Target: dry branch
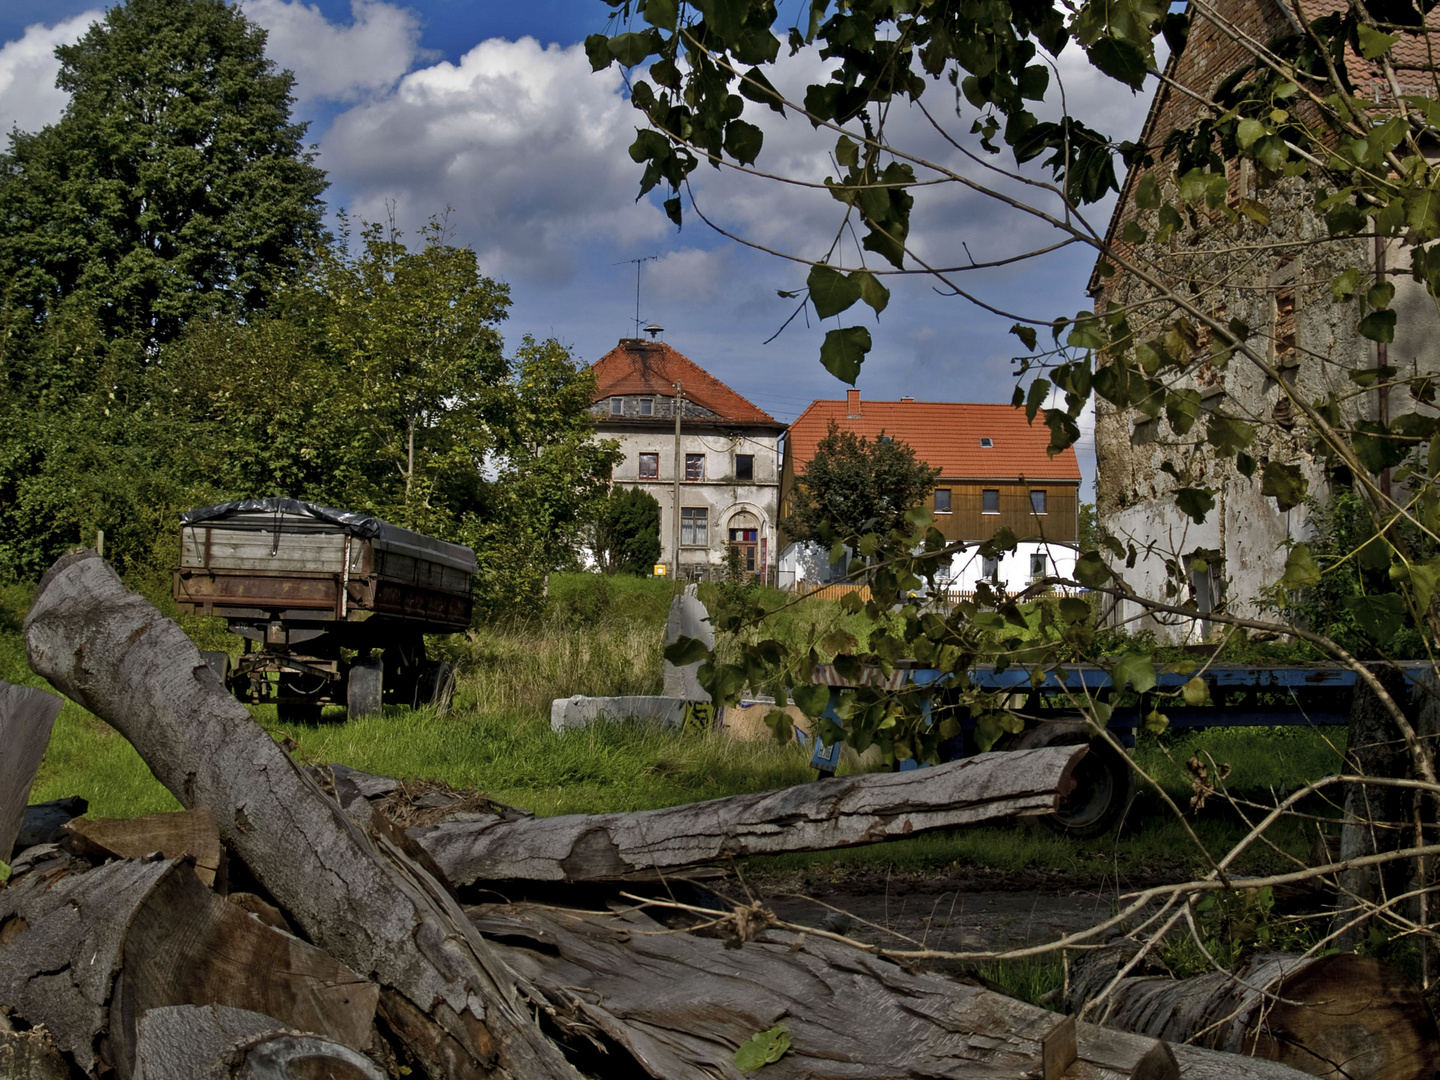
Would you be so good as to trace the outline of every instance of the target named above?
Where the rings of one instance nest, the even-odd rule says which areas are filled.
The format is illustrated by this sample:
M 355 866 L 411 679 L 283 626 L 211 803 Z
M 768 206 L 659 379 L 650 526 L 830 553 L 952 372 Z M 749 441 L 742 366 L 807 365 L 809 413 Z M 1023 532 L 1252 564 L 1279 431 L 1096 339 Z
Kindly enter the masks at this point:
M 443 891 L 364 835 L 222 687 L 185 633 L 142 598 L 129 592 L 103 561 L 90 552 L 64 557 L 43 576 L 24 626 L 31 667 L 127 737 L 155 774 L 187 808 L 207 806 L 215 813 L 222 839 L 246 864 L 311 940 L 354 969 L 372 974 L 383 987 L 381 1014 L 428 1073 L 450 1077 L 513 1076 L 531 1079 L 577 1075 L 532 1019 L 509 972 L 500 965 Z

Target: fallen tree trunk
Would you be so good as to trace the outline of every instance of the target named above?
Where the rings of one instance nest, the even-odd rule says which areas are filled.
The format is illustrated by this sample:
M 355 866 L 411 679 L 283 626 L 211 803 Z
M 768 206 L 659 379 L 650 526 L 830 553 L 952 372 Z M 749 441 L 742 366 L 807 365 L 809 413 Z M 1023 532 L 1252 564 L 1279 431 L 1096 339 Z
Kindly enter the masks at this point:
M 153 814 L 131 819 L 78 818 L 67 822 L 64 828 L 71 836 L 71 847 L 79 854 L 92 857 L 132 859 L 158 852 L 167 859 L 188 856 L 194 860 L 196 875 L 207 886 L 213 886 L 222 866 L 223 852 L 214 815 L 207 807 L 193 810 Z
M 184 1005 L 151 1009 L 140 1020 L 136 1080 L 295 1080 L 299 1077 L 328 1078 L 332 1080 L 385 1080 L 384 1074 L 373 1062 L 348 1047 L 315 1035 L 287 1030 L 285 1026 L 270 1016 L 224 1006 L 201 1007 Z
M 60 690 L 126 735 L 160 781 L 188 808 L 207 805 L 216 815 L 220 834 L 311 940 L 354 969 L 372 974 L 382 986 L 381 1015 L 427 1073 L 461 1079 L 486 1076 L 573 1077 L 577 1075 L 531 1017 L 511 973 L 499 965 L 444 891 L 388 848 L 367 838 L 223 688 L 185 633 L 142 598 L 128 591 L 102 559 L 89 552 L 61 558 L 41 580 L 24 627 L 31 666 Z
M 63 705 L 63 699 L 37 688 L 16 686 L 0 679 L 0 861 L 9 861 L 26 812 L 29 793 L 47 746 L 53 723 Z
M 789 1050 L 762 1073 L 769 1080 L 856 1080 L 881 1077 L 951 1076 L 987 1080 L 1031 1076 L 1039 1080 L 1166 1080 L 1224 1076 L 1230 1080 L 1300 1080 L 1301 1074 L 1275 1066 L 1252 1068 L 1249 1060 L 1199 1051 L 1187 1053 L 1188 1070 L 1180 1067 L 1166 1043 L 1086 1024 L 993 992 L 937 975 L 913 973 L 871 955 L 809 935 L 765 928 L 765 922 L 730 929 L 749 939 L 737 949 L 722 940 L 671 931 L 639 912 L 595 913 L 517 904 L 471 908 L 470 914 L 484 934 L 502 943 L 506 960 L 542 990 L 558 1025 L 579 1043 L 589 1040 L 612 1059 L 621 1047 L 647 1075 L 665 1080 L 711 1080 L 715 1075 L 738 1076 L 728 1066 L 741 1042 L 782 1022 L 788 1028 Z
M 1065 746 L 979 756 L 923 770 L 833 778 L 774 791 L 743 795 L 645 812 L 541 818 L 486 815 L 409 830 L 452 882 L 460 886 L 479 880 L 579 881 L 629 879 L 732 857 L 839 848 L 905 838 L 928 831 L 975 824 L 1013 816 L 1053 813 L 1085 748 Z
M 1232 974 L 1218 972 L 1183 980 L 1151 975 L 1123 978 L 1092 1017 L 1106 1025 L 1179 1043 L 1193 1041 L 1202 1047 L 1279 1062 L 1318 1076 L 1357 1078 L 1430 1078 L 1440 1055 L 1440 1033 L 1423 996 L 1399 970 L 1373 959 L 1345 953 L 1309 958 L 1275 954 L 1256 956 Z M 1070 1005 L 1075 1009 L 1099 995 L 1134 952 L 1134 946 L 1120 946 L 1084 956 L 1072 967 Z

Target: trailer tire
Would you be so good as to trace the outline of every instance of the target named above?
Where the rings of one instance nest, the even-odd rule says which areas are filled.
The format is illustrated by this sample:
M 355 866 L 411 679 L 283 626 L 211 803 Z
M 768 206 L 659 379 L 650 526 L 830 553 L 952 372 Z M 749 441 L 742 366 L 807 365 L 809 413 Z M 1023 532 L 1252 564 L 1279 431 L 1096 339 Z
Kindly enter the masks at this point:
M 1041 816 L 1038 822 L 1055 832 L 1072 837 L 1094 837 L 1109 832 L 1118 826 L 1124 817 L 1135 794 L 1134 772 L 1126 755 L 1104 738 L 1095 736 L 1084 718 L 1043 721 L 1020 738 L 1014 749 L 1087 744 L 1089 751 L 1078 764 L 1074 773 L 1075 787 L 1056 812 Z
M 352 718 L 379 715 L 383 708 L 384 672 L 383 661 L 379 658 L 370 658 L 357 661 L 349 670 L 347 678 L 347 713 Z

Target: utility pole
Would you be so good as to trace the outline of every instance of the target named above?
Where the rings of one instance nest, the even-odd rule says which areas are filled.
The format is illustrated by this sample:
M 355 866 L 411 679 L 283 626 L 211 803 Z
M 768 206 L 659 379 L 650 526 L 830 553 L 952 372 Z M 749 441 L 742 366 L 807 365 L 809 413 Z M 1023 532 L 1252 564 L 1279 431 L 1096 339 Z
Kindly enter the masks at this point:
M 681 415 L 683 404 L 682 384 L 678 379 L 674 384 L 675 391 L 674 410 L 674 469 L 673 502 L 674 525 L 673 532 L 673 573 L 675 581 L 679 580 L 679 571 L 681 536 L 681 479 L 683 464 L 681 441 Z

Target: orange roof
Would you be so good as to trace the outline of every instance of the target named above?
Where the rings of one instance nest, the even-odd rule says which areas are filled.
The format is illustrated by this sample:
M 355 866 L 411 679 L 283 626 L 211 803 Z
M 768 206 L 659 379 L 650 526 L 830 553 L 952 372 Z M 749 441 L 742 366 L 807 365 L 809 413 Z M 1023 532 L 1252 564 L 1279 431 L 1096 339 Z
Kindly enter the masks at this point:
M 724 420 L 738 423 L 771 425 L 778 430 L 785 426 L 666 343 L 627 338 L 593 364 L 591 370 L 595 374 L 597 385 L 593 401 L 597 403 L 613 396 L 644 394 L 673 396 L 675 381 L 680 381 L 685 399 L 696 403 Z
M 1050 433 L 1039 413 L 1033 425 L 1026 422 L 1024 410 L 1007 404 L 944 403 L 912 401 L 860 401 L 859 391 L 850 391 L 847 401 L 814 401 L 789 428 L 785 453 L 794 455 L 794 468 L 797 476 L 811 460 L 832 419 L 843 430 L 873 439 L 883 433 L 909 445 L 920 459 L 941 470 L 941 479 L 1017 479 L 1080 482 L 1081 475 L 1073 446 L 1050 458 L 1048 451 Z M 992 441 L 991 447 L 982 447 L 982 438 Z

